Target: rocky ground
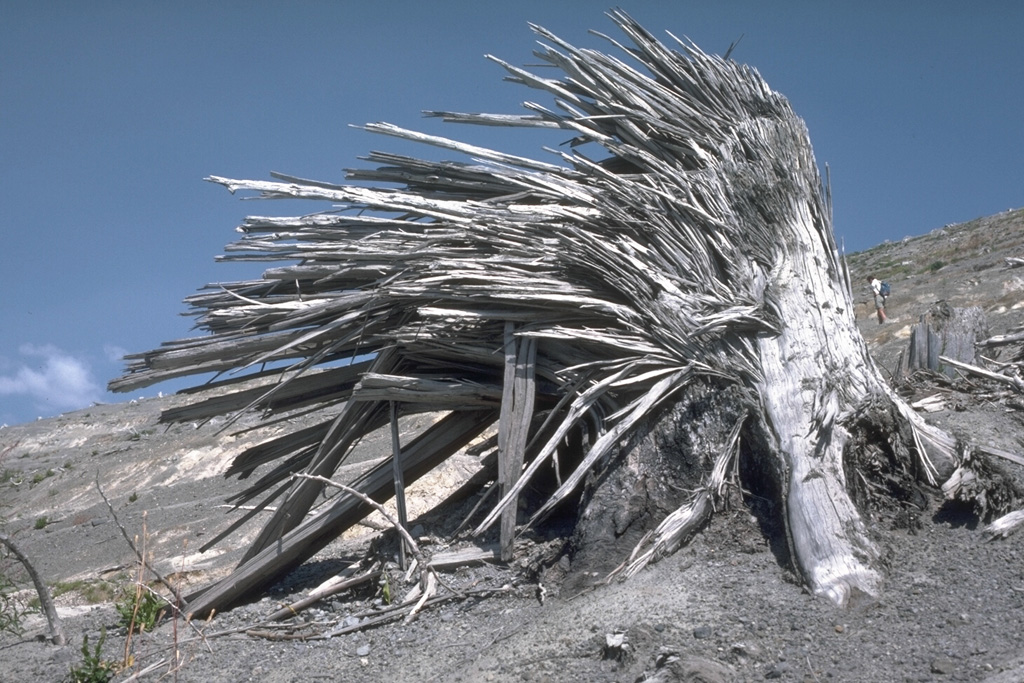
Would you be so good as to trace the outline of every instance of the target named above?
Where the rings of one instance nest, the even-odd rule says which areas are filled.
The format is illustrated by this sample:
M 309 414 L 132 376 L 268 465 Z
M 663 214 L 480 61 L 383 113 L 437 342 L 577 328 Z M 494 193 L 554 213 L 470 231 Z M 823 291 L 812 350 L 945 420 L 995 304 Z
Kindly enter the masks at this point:
M 415 621 L 355 629 L 384 608 L 381 586 L 375 583 L 326 599 L 280 627 L 258 626 L 273 612 L 363 556 L 380 533 L 376 522 L 334 543 L 276 587 L 273 595 L 196 625 L 170 620 L 154 632 L 133 638 L 134 664 L 114 677 L 122 681 L 154 664 L 141 680 L 212 681 L 639 681 L 1024 681 L 1024 535 L 986 542 L 975 517 L 934 497 L 916 520 L 875 513 L 868 521 L 885 558 L 886 588 L 878 600 L 844 611 L 808 594 L 774 554 L 750 515 L 743 509 L 724 510 L 688 547 L 630 580 L 574 595 L 559 590 L 565 559 L 539 573 L 495 564 L 480 564 L 444 572 L 443 580 L 467 596 L 426 608 Z M 0 681 L 59 681 L 80 661 L 83 635 L 95 644 L 105 629 L 104 659 L 122 661 L 126 638 L 113 605 L 131 585 L 138 565 L 120 527 L 143 542 L 158 568 L 186 591 L 220 577 L 232 566 L 256 526 L 241 529 L 225 545 L 201 554 L 199 547 L 233 520 L 222 501 L 242 484 L 219 475 L 236 452 L 267 435 L 269 428 L 218 433 L 216 425 L 159 425 L 159 412 L 186 399 L 174 396 L 96 407 L 47 420 L 0 429 L 0 511 L 5 527 L 54 589 L 70 644 L 60 649 L 43 641 L 45 621 L 32 614 L 24 636 L 0 635 Z M 1004 256 L 1024 256 L 1024 211 L 1015 211 L 876 247 L 849 258 L 862 331 L 878 364 L 892 370 L 918 317 L 938 301 L 983 307 L 993 335 L 1024 322 L 1024 269 L 1005 269 Z M 991 389 L 958 382 L 909 386 L 906 392 L 941 396 L 944 407 L 926 418 L 995 448 L 1022 453 L 1022 413 Z M 428 508 L 478 466 L 475 456 L 460 456 L 411 492 L 415 530 L 429 552 L 441 550 L 460 513 L 429 515 Z M 877 325 L 864 279 L 869 272 L 892 283 L 889 324 Z M 524 562 L 550 551 L 553 545 L 538 537 L 520 548 Z M 353 469 L 379 456 L 386 443 L 369 443 Z M 348 627 L 351 631 L 324 639 L 295 638 Z M 394 571 L 389 590 L 399 595 L 408 588 Z M 424 415 L 403 428 L 413 432 L 430 418 Z M 99 493 L 107 495 L 117 520 Z

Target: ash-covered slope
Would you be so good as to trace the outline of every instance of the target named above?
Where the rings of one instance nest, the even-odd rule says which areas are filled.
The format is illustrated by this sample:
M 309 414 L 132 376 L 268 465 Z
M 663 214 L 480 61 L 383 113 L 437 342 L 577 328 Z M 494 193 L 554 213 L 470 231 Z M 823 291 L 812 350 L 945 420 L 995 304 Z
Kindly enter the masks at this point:
M 245 638 L 212 638 L 210 648 L 192 647 L 180 681 L 290 680 L 301 671 L 338 680 L 632 680 L 664 670 L 664 680 L 687 680 L 685 671 L 701 671 L 707 680 L 826 680 L 986 680 L 1018 680 L 1022 660 L 1018 635 L 1024 626 L 1020 538 L 985 544 L 975 522 L 933 497 L 914 521 L 877 515 L 869 521 L 888 557 L 885 593 L 879 601 L 861 610 L 840 612 L 784 580 L 787 574 L 743 509 L 724 513 L 688 548 L 627 582 L 571 599 L 557 594 L 558 565 L 529 578 L 515 595 L 427 610 L 418 621 L 306 644 Z M 0 517 L 52 586 L 57 586 L 70 646 L 60 650 L 31 638 L 44 630 L 43 620 L 31 617 L 26 638 L 0 636 L 0 681 L 57 681 L 76 660 L 84 633 L 95 643 L 102 625 L 111 632 L 104 654 L 115 660 L 124 644 L 110 600 L 133 575 L 133 556 L 95 487 L 98 479 L 129 534 L 142 534 L 144 514 L 149 548 L 158 566 L 169 573 L 183 570 L 182 582 L 202 585 L 234 565 L 239 549 L 197 553 L 199 546 L 234 519 L 221 504 L 245 483 L 221 477 L 233 454 L 268 434 L 244 420 L 223 434 L 216 425 L 158 425 L 159 412 L 187 400 L 176 396 L 94 407 L 55 418 L 0 429 Z M 983 307 L 993 335 L 1024 323 L 1024 269 L 1005 269 L 1004 258 L 1024 256 L 1024 211 L 1016 210 L 876 247 L 849 257 L 861 328 L 878 363 L 890 369 L 908 340 L 910 326 L 937 301 Z M 1022 414 L 995 401 L 978 401 L 955 385 L 946 389 L 947 407 L 926 417 L 947 429 L 964 431 L 983 444 L 1021 453 Z M 280 602 L 292 601 L 338 566 L 328 554 L 343 552 L 339 544 L 280 588 Z M 889 325 L 876 324 L 864 279 L 869 273 L 893 283 Z M 256 623 L 279 605 L 272 599 L 215 618 L 208 632 Z M 605 633 L 626 632 L 632 655 L 621 662 L 602 658 Z M 309 616 L 324 621 L 346 619 L 350 596 L 342 596 Z M 462 467 L 427 484 L 441 490 L 473 471 L 474 457 L 462 456 Z M 164 653 L 174 634 L 167 625 L 151 637 L 152 652 Z M 533 580 L 548 580 L 548 600 L 539 604 Z M 365 446 L 369 460 L 390 446 L 387 440 Z

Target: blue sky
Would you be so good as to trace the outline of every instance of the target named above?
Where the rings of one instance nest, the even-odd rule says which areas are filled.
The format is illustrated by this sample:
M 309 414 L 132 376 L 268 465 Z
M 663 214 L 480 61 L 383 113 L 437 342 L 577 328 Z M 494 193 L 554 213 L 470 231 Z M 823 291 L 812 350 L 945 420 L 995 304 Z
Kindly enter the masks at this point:
M 104 384 L 121 371 L 120 355 L 193 334 L 180 300 L 204 284 L 258 276 L 262 268 L 213 263 L 243 215 L 303 213 L 288 203 L 243 202 L 202 179 L 207 174 L 265 179 L 271 170 L 335 182 L 370 149 L 422 153 L 347 125 L 383 120 L 532 156 L 552 140 L 528 132 L 457 126 L 420 118 L 421 109 L 510 112 L 540 94 L 502 81 L 503 70 L 482 57 L 489 52 L 516 64 L 529 64 L 535 39 L 526 22 L 538 23 L 580 46 L 608 47 L 586 29 L 615 34 L 602 3 L 547 0 L 396 2 L 47 2 L 0 0 L 0 324 L 0 426 L 134 396 L 108 394 Z M 1024 40 L 1024 3 L 921 1 L 836 3 L 815 1 L 740 2 L 696 0 L 624 3 L 620 6 L 660 37 L 667 30 L 719 55 L 742 36 L 732 58 L 755 66 L 773 88 L 785 94 L 808 124 L 818 161 L 831 169 L 836 233 L 850 251 L 1024 205 Z M 140 393 L 148 396 L 182 387 L 171 382 Z

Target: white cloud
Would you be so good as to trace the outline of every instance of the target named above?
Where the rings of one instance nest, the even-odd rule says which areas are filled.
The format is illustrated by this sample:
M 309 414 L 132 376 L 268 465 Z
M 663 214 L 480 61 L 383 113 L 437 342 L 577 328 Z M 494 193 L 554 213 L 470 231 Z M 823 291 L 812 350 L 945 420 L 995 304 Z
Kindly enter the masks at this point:
M 122 347 L 110 344 L 106 344 L 104 347 L 104 354 L 109 361 L 119 364 L 123 363 L 124 356 L 128 354 L 128 351 Z
M 71 410 L 85 407 L 102 398 L 104 389 L 94 380 L 88 363 L 71 355 L 52 345 L 38 345 L 26 344 L 20 347 L 19 352 L 28 358 L 0 376 L 0 395 L 23 396 L 32 400 L 38 410 L 49 412 Z

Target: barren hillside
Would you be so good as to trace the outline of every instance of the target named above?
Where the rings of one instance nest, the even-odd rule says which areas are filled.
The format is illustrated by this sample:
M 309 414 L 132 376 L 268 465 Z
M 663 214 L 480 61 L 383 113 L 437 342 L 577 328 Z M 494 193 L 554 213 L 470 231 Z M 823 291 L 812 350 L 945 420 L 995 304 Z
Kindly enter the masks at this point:
M 495 594 L 430 607 L 412 624 L 394 623 L 321 639 L 292 638 L 290 630 L 244 632 L 363 554 L 380 533 L 380 522 L 369 522 L 362 537 L 339 540 L 283 582 L 274 598 L 239 608 L 193 630 L 172 622 L 135 641 L 136 663 L 115 680 L 171 656 L 175 641 L 183 658 L 177 681 L 395 680 L 536 681 L 976 680 L 1007 681 L 1024 679 L 1019 633 L 1024 625 L 1024 580 L 1020 537 L 984 543 L 976 520 L 932 494 L 914 519 L 869 512 L 872 531 L 888 555 L 887 587 L 880 600 L 843 612 L 801 590 L 745 510 L 724 510 L 690 546 L 629 581 L 578 595 L 560 595 L 558 580 L 569 566 L 549 539 L 531 538 L 514 567 L 486 564 L 452 570 L 447 580 L 467 592 L 491 587 Z M 220 476 L 235 453 L 274 431 L 249 418 L 221 432 L 218 424 L 161 426 L 159 412 L 190 399 L 180 395 L 92 408 L 0 430 L 0 513 L 9 532 L 56 591 L 71 645 L 59 649 L 38 640 L 46 628 L 40 616 L 29 617 L 25 637 L 0 636 L 0 681 L 55 681 L 80 659 L 83 634 L 96 643 L 102 626 L 109 632 L 103 656 L 119 661 L 125 641 L 113 606 L 135 573 L 134 556 L 117 525 L 144 540 L 158 568 L 188 590 L 224 573 L 237 560 L 246 530 L 207 552 L 198 549 L 235 519 L 222 502 L 246 483 Z M 908 342 L 911 325 L 936 302 L 984 308 L 991 334 L 1005 333 L 1024 322 L 1024 269 L 1005 268 L 1004 258 L 1024 256 L 1024 210 L 1015 210 L 879 246 L 848 257 L 860 328 L 878 364 L 891 371 Z M 1022 453 L 1022 412 L 993 395 L 987 399 L 955 381 L 941 389 L 945 406 L 927 419 L 999 449 Z M 467 453 L 413 488 L 411 505 L 417 533 L 434 550 L 446 547 L 458 515 L 428 515 L 426 509 L 478 469 L 478 458 Z M 358 622 L 383 604 L 376 586 L 327 599 L 292 622 L 305 624 L 307 635 Z M 877 325 L 865 280 L 868 273 L 892 283 L 888 325 Z M 363 445 L 354 472 L 390 447 L 386 438 Z M 425 415 L 403 425 L 408 434 L 422 428 L 430 419 Z M 625 634 L 626 650 L 607 647 L 616 634 Z M 100 487 L 112 503 L 117 523 L 100 495 Z M 156 681 L 169 663 L 142 678 Z M 544 584 L 546 600 L 538 600 L 538 583 Z

